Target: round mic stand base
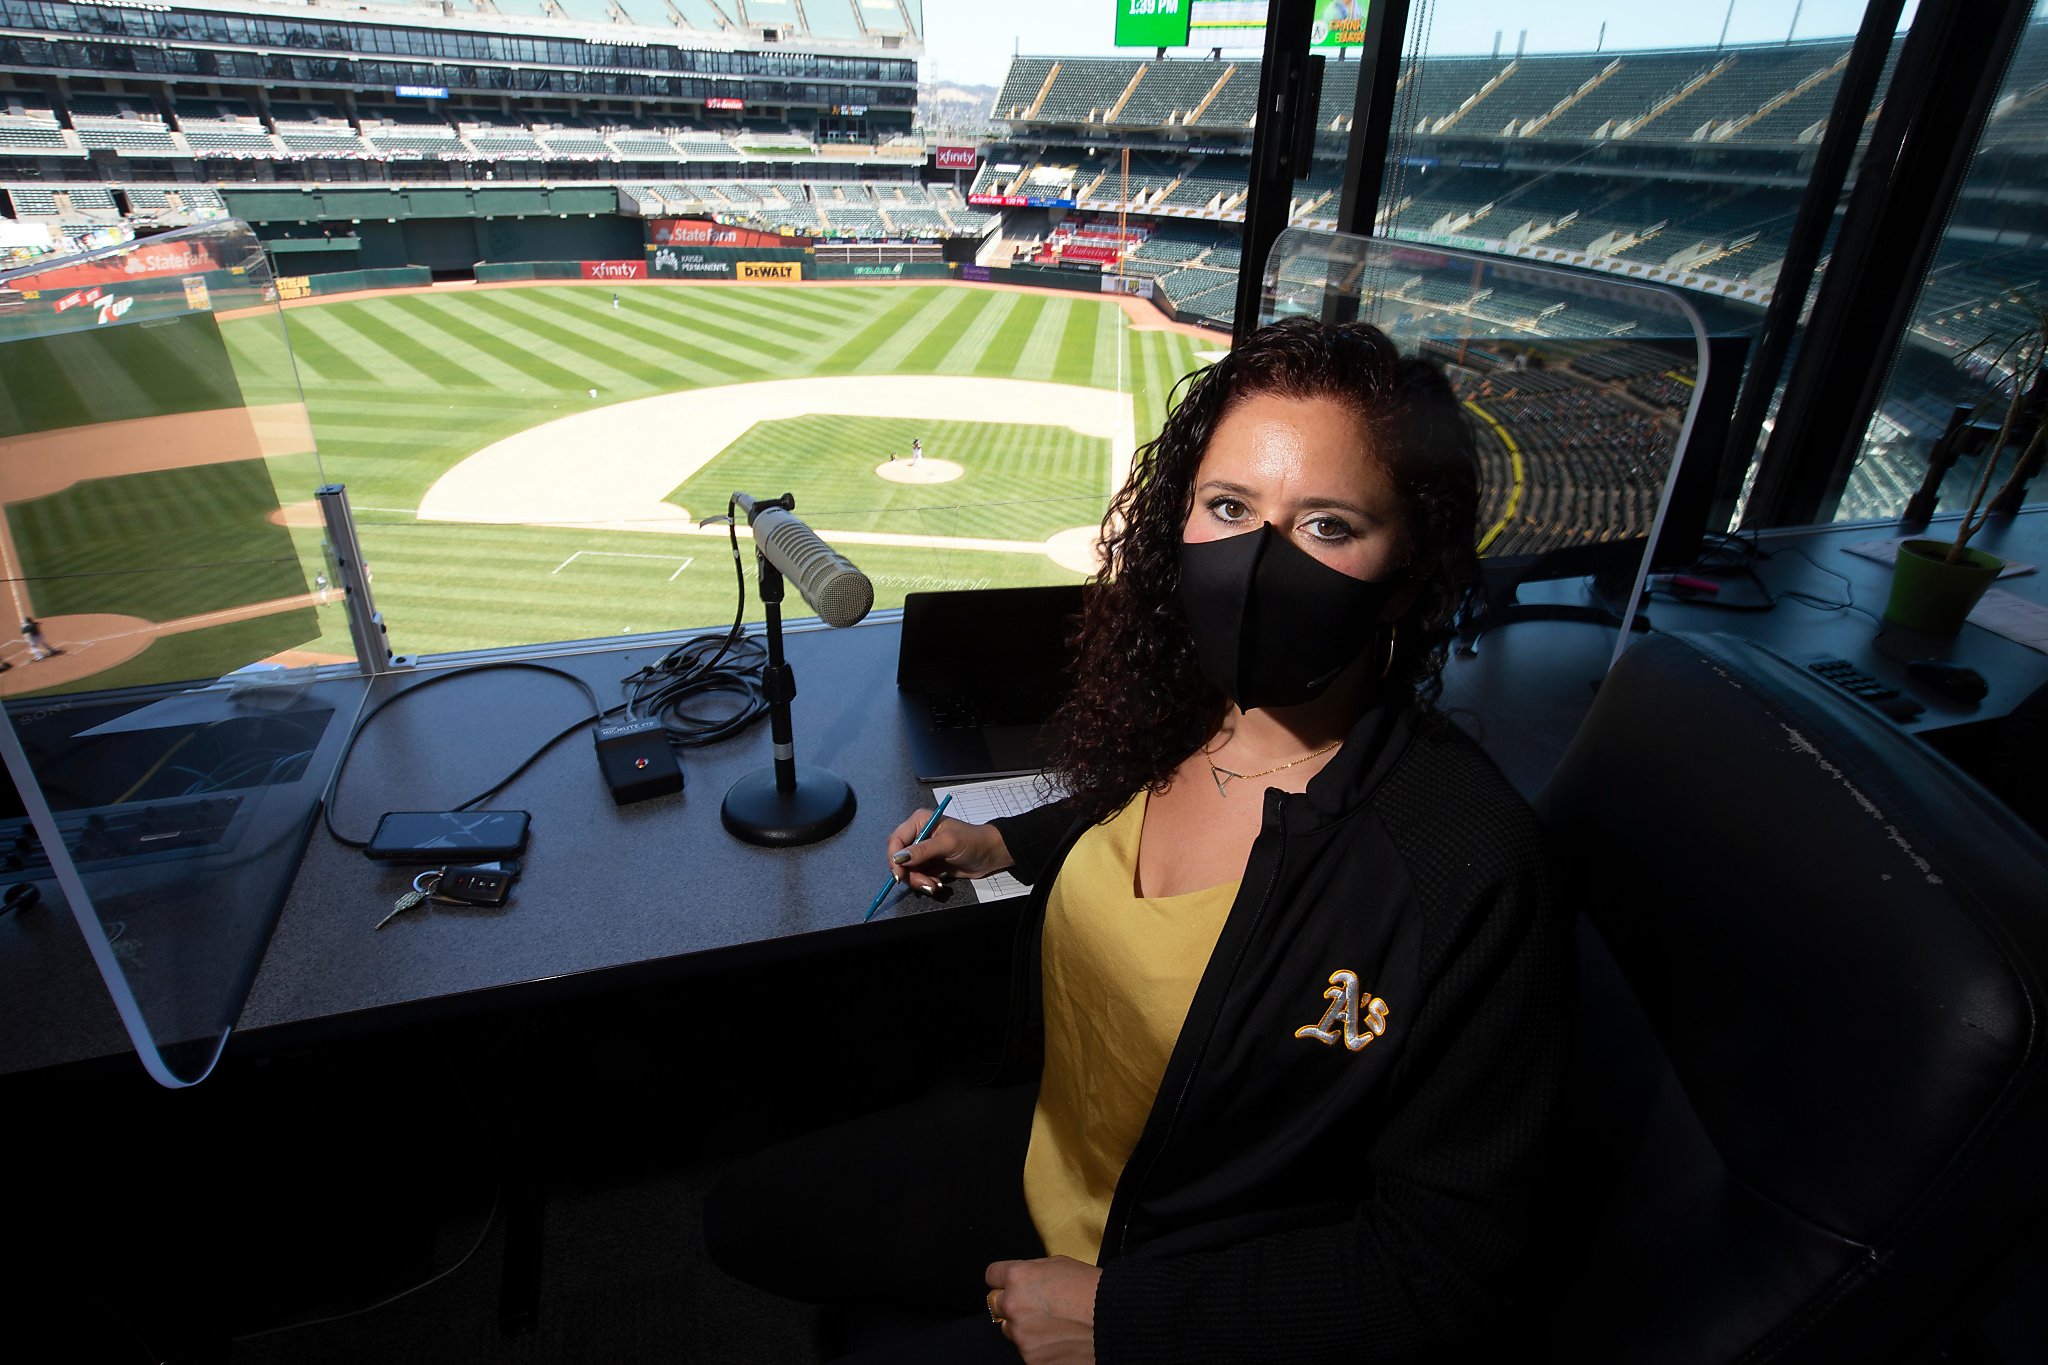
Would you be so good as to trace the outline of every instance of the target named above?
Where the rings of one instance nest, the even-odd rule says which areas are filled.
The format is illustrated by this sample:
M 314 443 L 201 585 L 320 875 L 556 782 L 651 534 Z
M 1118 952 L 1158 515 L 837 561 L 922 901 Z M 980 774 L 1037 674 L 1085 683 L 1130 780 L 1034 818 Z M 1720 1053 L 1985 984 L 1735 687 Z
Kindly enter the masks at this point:
M 725 795 L 721 818 L 728 831 L 745 842 L 766 846 L 798 846 L 822 841 L 843 829 L 853 818 L 857 804 L 850 785 L 831 771 L 810 765 L 796 764 L 794 790 L 781 790 L 774 769 L 765 769 L 738 780 Z

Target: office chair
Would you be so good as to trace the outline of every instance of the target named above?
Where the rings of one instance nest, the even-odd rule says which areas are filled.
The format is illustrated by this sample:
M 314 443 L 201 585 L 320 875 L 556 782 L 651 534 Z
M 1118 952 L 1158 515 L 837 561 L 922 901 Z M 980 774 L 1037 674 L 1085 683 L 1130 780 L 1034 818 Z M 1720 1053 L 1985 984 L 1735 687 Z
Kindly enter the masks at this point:
M 2039 1244 L 2048 1202 L 2048 992 L 2048 843 L 1966 776 L 1878 713 L 1762 649 L 1727 636 L 1657 636 L 1632 646 L 1616 665 L 1538 804 L 1583 897 L 1581 1035 L 1572 1090 L 1568 1177 L 1559 1184 L 1539 1333 L 1550 1354 L 1586 1362 L 1866 1362 L 1927 1358 L 2001 1297 L 2021 1259 Z

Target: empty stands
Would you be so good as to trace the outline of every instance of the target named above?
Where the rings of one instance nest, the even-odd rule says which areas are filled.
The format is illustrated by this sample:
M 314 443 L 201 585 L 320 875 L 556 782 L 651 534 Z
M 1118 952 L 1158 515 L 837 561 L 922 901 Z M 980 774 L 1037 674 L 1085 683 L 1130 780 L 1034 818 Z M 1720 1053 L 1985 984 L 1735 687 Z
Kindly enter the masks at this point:
M 0 106 L 0 155 L 56 156 L 79 157 L 86 155 L 82 147 L 74 146 L 67 138 L 64 130 L 52 111 L 32 108 L 25 103 Z
M 1224 67 L 1216 62 L 1157 61 L 1144 65 L 1143 74 L 1113 121 L 1120 124 L 1148 126 L 1182 122 L 1201 103 L 1223 73 Z
M 0 188 L 4 189 L 10 202 L 13 216 L 20 218 L 56 218 L 63 212 L 53 192 L 48 188 L 40 186 L 18 185 L 7 185 Z
M 602 137 L 592 131 L 573 129 L 546 129 L 538 134 L 536 139 L 548 157 L 571 160 L 610 160 L 616 158 L 616 153 Z
M 472 128 L 463 129 L 464 140 L 479 159 L 488 160 L 513 159 L 535 159 L 541 155 L 540 143 L 532 131 L 525 128 Z
M 89 151 L 110 151 L 121 157 L 190 157 L 190 149 L 173 136 L 160 111 L 148 100 L 140 97 L 75 94 L 70 101 L 72 120 L 80 145 Z
M 1047 94 L 1038 116 L 1040 120 L 1057 123 L 1104 123 L 1145 63 L 1111 59 L 1089 59 L 1063 63 Z
M 1201 109 L 1192 121 L 1194 128 L 1241 129 L 1248 127 L 1255 112 L 1259 70 L 1258 63 L 1232 63 L 1219 77 L 1222 82 L 1206 107 Z
M 1022 121 L 1032 108 L 1047 77 L 1061 64 L 1050 59 L 1018 58 L 1012 61 L 994 105 L 994 116 L 1000 119 Z

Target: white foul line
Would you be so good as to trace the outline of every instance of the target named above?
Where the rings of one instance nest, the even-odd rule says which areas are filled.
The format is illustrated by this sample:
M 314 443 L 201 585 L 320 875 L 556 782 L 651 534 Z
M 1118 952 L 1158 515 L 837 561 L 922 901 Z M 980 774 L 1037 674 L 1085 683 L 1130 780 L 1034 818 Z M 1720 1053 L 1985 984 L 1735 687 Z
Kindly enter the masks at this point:
M 678 563 L 678 566 L 666 581 L 672 582 L 694 562 L 694 556 L 680 558 L 679 564 L 676 556 L 646 554 L 630 552 L 613 552 L 580 550 L 573 553 L 551 572 L 551 576 L 558 573 L 580 557 L 587 555 L 596 556 L 641 558 L 658 560 L 664 562 Z

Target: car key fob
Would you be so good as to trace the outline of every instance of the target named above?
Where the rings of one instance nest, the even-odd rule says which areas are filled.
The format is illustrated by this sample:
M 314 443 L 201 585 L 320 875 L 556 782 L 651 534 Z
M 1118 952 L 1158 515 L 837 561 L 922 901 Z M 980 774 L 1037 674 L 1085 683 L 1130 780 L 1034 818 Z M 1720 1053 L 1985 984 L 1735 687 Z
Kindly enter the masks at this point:
M 452 867 L 445 868 L 430 893 L 436 901 L 472 906 L 495 907 L 504 904 L 516 873 L 496 863 Z

